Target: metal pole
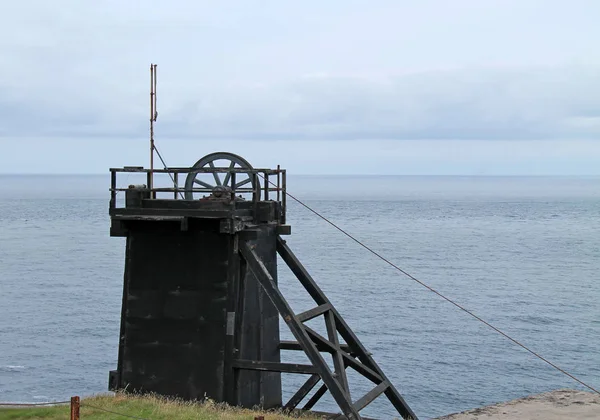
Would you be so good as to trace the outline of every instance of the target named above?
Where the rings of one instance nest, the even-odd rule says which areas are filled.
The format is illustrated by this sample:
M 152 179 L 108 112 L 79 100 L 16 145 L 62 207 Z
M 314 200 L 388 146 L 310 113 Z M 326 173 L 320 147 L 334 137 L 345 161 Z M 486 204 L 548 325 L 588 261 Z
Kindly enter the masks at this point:
M 148 179 L 149 183 L 148 187 L 151 191 L 153 187 L 152 173 L 154 165 L 153 159 L 154 155 L 154 150 L 153 127 L 153 103 L 154 105 L 153 98 L 153 81 L 154 67 L 152 63 L 150 66 L 150 175 Z
M 281 176 L 281 170 L 280 165 L 277 165 L 277 185 L 276 189 L 277 201 L 277 205 L 279 208 L 278 223 L 282 223 L 284 218 L 283 215 L 283 209 L 282 204 L 280 200 L 281 184 L 280 186 Z
M 280 202 L 280 173 L 281 175 L 280 169 L 280 165 L 277 165 L 277 202 Z
M 267 171 L 265 171 L 264 174 L 265 186 L 264 191 L 265 195 L 264 196 L 265 201 L 268 201 L 269 199 L 269 176 Z
M 232 171 L 230 176 L 231 182 L 231 199 L 235 207 L 235 203 L 236 195 L 235 196 L 236 190 L 235 186 L 236 184 L 236 172 Z
M 150 69 L 150 168 L 149 189 L 150 189 L 152 198 L 155 198 L 155 194 L 152 192 L 153 186 L 154 157 L 154 152 L 155 148 L 154 143 L 154 123 L 157 117 L 156 104 L 156 80 L 157 82 L 156 73 L 157 64 L 151 64 Z
M 116 188 L 116 171 L 111 171 L 111 191 L 110 208 L 111 210 L 115 208 L 116 206 L 116 193 L 117 195 Z
M 178 172 L 174 172 L 173 177 L 175 178 L 173 179 L 174 185 L 174 199 L 177 199 L 178 197 Z
M 261 189 L 259 185 L 257 173 L 251 173 L 251 178 L 253 182 L 253 217 L 255 221 L 255 222 L 259 219 L 257 218 L 258 212 L 258 203 L 260 199 Z
M 284 169 L 282 172 L 282 205 L 283 211 L 282 224 L 286 224 L 286 217 L 287 207 L 286 209 L 287 203 L 287 197 L 286 193 L 287 189 L 286 180 L 286 172 Z

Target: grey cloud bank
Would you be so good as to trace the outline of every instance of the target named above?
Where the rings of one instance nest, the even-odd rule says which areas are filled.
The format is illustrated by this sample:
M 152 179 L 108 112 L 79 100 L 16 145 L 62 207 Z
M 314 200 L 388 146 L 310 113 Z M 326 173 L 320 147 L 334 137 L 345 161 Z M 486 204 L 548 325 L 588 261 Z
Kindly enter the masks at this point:
M 192 86 L 184 92 L 159 90 L 159 130 L 165 138 L 303 139 L 545 139 L 594 138 L 600 136 L 600 73 L 594 69 L 562 68 L 526 70 L 463 70 L 421 73 L 383 79 L 320 76 L 306 77 L 285 83 L 224 87 Z M 101 136 L 135 137 L 147 131 L 147 113 L 139 91 L 137 95 L 112 96 L 109 91 L 101 101 L 85 93 L 67 95 L 52 91 L 50 99 L 37 97 L 33 91 L 16 92 L 0 98 L 0 134 L 7 137 L 56 136 L 94 137 Z M 174 76 L 177 69 L 168 69 Z
M 167 115 L 162 121 L 164 135 L 181 137 L 353 139 L 526 139 L 591 138 L 600 135 L 600 86 L 597 71 L 578 69 L 540 69 L 525 71 L 461 71 L 424 73 L 379 80 L 326 77 L 305 78 L 286 85 L 237 88 L 200 93 L 201 100 L 189 99 L 186 104 Z
M 246 150 L 244 144 L 280 141 L 277 154 L 314 146 L 314 140 L 333 143 L 324 148 L 335 151 L 344 140 L 349 154 L 367 155 L 366 148 L 398 141 L 398 155 L 420 155 L 419 171 L 433 171 L 445 164 L 480 172 L 480 160 L 469 163 L 467 150 L 473 150 L 501 168 L 511 168 L 511 159 L 519 159 L 521 169 L 535 152 L 550 153 L 527 140 L 544 140 L 571 160 L 555 163 L 556 156 L 546 155 L 544 167 L 578 168 L 584 157 L 597 156 L 600 131 L 600 55 L 596 54 L 600 30 L 595 19 L 600 15 L 600 2 L 589 0 L 560 1 L 556 0 L 471 0 L 403 2 L 386 0 L 376 2 L 331 0 L 327 2 L 233 1 L 210 2 L 184 0 L 140 2 L 108 0 L 101 2 L 23 0 L 6 4 L 0 17 L 0 141 L 5 147 L 0 167 L 26 168 L 31 158 L 21 154 L 36 145 L 38 151 L 51 141 L 57 163 L 69 161 L 70 150 L 78 150 L 82 162 L 86 154 L 100 156 L 97 141 L 114 144 L 142 139 L 148 134 L 148 66 L 158 62 L 158 138 L 178 142 L 172 153 L 189 146 L 194 138 L 223 149 L 229 145 Z M 452 143 L 451 149 L 462 151 L 461 162 L 435 153 L 440 141 Z M 314 157 L 308 153 L 297 165 L 309 168 Z M 369 155 L 375 161 L 388 153 L 382 149 Z M 515 152 L 498 153 L 498 147 L 515 147 Z M 102 159 L 100 168 L 110 165 Z M 51 169 L 42 159 L 41 167 Z

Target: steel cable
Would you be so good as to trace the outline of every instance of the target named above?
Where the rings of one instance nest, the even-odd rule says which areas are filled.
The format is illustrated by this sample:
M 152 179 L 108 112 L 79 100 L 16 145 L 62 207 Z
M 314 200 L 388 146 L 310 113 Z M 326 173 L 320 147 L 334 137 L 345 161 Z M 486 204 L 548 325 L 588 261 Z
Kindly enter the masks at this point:
M 162 163 L 165 170 L 169 170 L 166 164 L 155 143 L 154 143 L 153 147 Z M 173 176 L 169 171 L 168 174 L 171 179 L 173 183 L 174 187 L 178 189 L 179 187 L 175 181 L 174 177 Z M 181 198 L 181 199 L 185 199 L 182 192 L 180 190 L 179 194 Z
M 410 279 L 429 290 L 493 330 L 511 341 L 531 354 L 590 390 L 600 395 L 600 391 L 586 383 L 542 356 L 498 328 L 483 319 L 471 311 L 466 308 L 415 277 L 392 262 L 371 248 L 318 212 L 297 198 L 286 191 L 285 194 L 299 204 L 320 218 L 359 245 Z M 265 177 L 259 174 L 266 181 L 276 187 L 278 186 L 272 182 L 265 179 Z

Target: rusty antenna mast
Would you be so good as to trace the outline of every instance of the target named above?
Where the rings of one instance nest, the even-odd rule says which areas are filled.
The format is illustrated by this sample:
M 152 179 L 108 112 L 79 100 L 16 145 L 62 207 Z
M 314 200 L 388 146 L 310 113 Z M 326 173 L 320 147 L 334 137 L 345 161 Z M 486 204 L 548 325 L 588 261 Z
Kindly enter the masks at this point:
M 151 64 L 150 67 L 150 169 L 149 184 L 148 189 L 153 190 L 154 152 L 155 148 L 154 139 L 154 123 L 157 118 L 156 98 L 157 98 L 156 92 L 157 78 L 156 64 Z

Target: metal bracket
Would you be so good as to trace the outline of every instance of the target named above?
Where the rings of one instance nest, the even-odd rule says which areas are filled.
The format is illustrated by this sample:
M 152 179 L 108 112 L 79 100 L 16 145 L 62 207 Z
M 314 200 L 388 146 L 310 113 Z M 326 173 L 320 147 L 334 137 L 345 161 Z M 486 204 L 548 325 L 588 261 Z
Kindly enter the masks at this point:
M 220 233 L 233 234 L 242 231 L 245 227 L 245 222 L 237 218 L 229 218 L 227 219 L 222 219 L 220 222 Z

